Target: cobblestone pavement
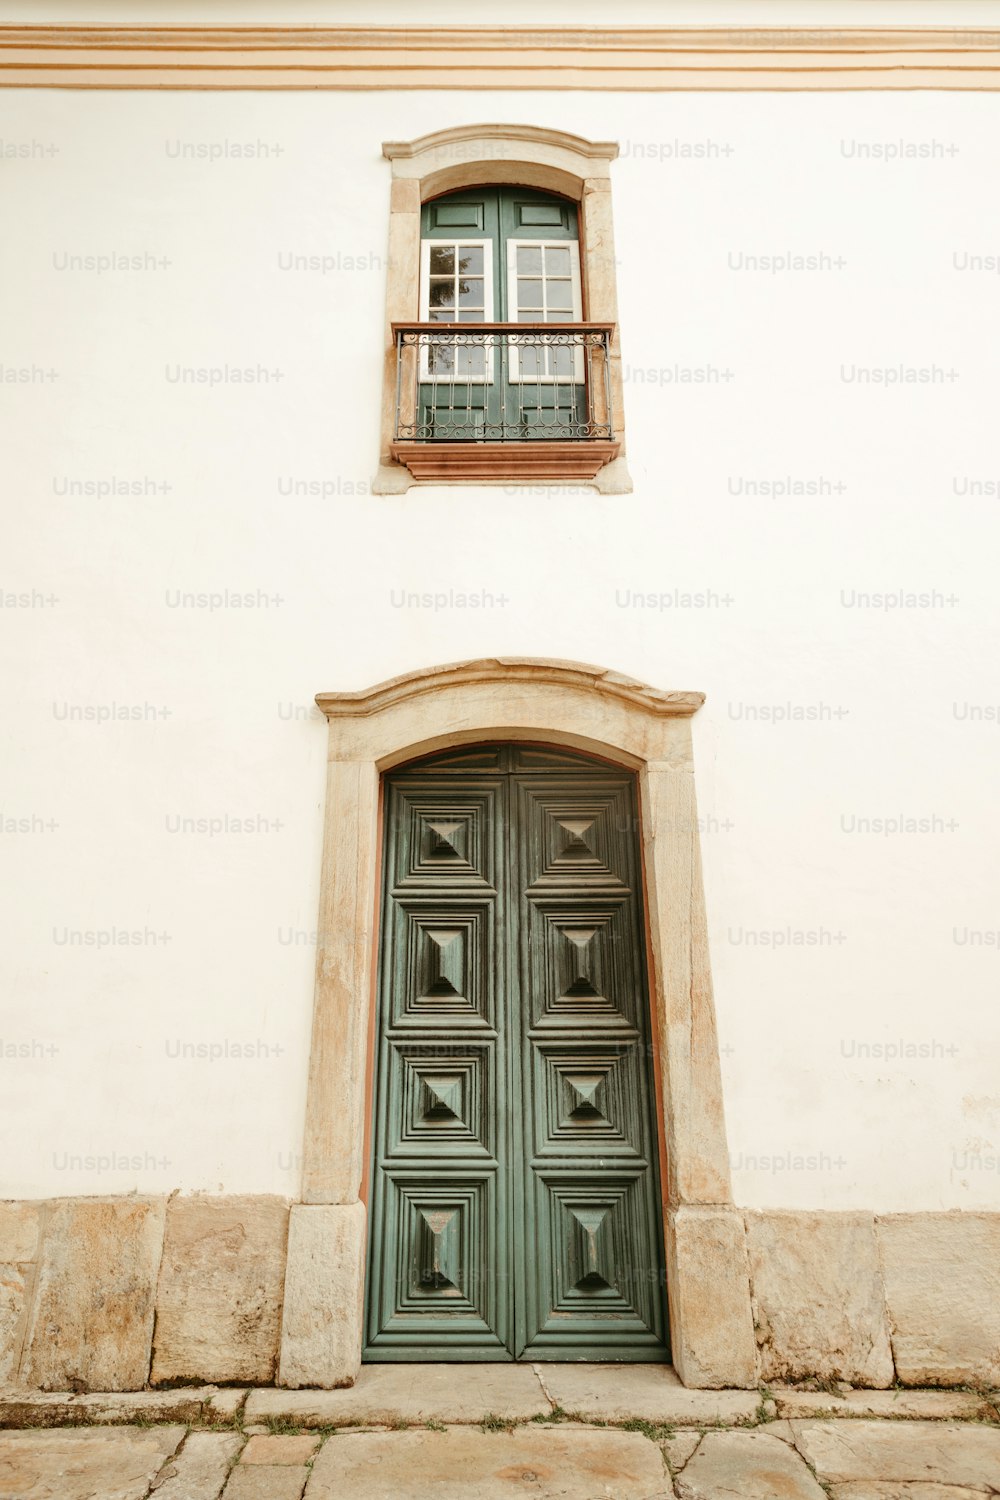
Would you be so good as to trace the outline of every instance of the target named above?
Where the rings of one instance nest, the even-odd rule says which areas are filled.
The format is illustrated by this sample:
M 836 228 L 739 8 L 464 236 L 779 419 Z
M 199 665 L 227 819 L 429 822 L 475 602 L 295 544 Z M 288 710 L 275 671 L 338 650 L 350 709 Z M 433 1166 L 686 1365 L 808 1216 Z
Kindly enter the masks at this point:
M 611 1500 L 961 1500 L 1000 1495 L 1000 1414 L 996 1393 L 947 1391 L 850 1391 L 840 1396 L 791 1390 L 702 1392 L 685 1389 L 662 1367 L 554 1366 L 371 1366 L 350 1391 L 219 1390 L 213 1387 L 122 1395 L 0 1395 L 0 1500 L 266 1500 L 372 1500 L 524 1497 Z

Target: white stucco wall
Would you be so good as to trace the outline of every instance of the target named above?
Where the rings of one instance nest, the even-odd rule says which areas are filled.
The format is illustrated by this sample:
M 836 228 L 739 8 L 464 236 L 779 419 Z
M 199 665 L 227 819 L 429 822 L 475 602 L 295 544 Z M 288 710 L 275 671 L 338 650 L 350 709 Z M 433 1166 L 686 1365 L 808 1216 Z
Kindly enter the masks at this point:
M 996 389 L 1000 275 L 956 268 L 956 257 L 1000 254 L 996 177 L 1000 98 L 990 94 L 248 94 L 0 91 L 0 406 L 4 454 L 2 836 L 7 924 L 0 955 L 0 1135 L 7 1142 L 1 1196 L 193 1189 L 297 1193 L 311 1007 L 326 734 L 311 696 L 465 656 L 513 653 L 597 661 L 659 685 L 709 694 L 695 725 L 709 911 L 736 1201 L 750 1206 L 995 1207 L 1000 1200 L 998 770 Z M 536 122 L 622 143 L 613 176 L 632 497 L 436 488 L 386 500 L 366 493 L 376 465 L 389 173 L 379 145 L 458 122 Z M 255 386 L 177 384 L 176 366 L 281 371 Z M 398 607 L 398 594 L 485 590 L 499 602 L 484 609 Z M 845 264 L 777 274 L 732 268 L 741 257 L 791 252 Z M 179 160 L 175 142 L 266 144 L 254 159 Z M 926 384 L 862 386 L 842 375 L 856 368 L 937 370 Z M 176 595 L 231 591 L 268 600 L 254 609 L 178 607 Z M 149 256 L 142 271 L 62 270 L 63 256 Z M 918 160 L 859 160 L 854 143 L 926 143 Z M 931 607 L 858 608 L 854 594 L 928 593 Z M 253 832 L 174 832 L 177 819 L 252 819 Z M 857 819 L 929 819 L 929 832 L 859 832 Z M 281 270 L 286 254 L 342 257 L 329 273 Z M 820 494 L 749 494 L 749 483 L 818 482 Z M 249 1044 L 253 1056 L 207 1060 L 177 1050 Z M 139 494 L 66 493 L 73 484 L 137 482 Z M 687 385 L 677 372 L 710 368 L 733 376 Z M 760 720 L 774 710 L 818 714 L 799 723 Z M 677 592 L 709 595 L 707 608 L 666 602 Z M 126 722 L 74 718 L 120 709 L 139 715 Z M 111 931 L 141 934 L 139 945 L 100 944 Z M 663 607 L 634 607 L 633 594 L 665 596 Z M 314 482 L 320 494 L 282 494 L 291 482 Z

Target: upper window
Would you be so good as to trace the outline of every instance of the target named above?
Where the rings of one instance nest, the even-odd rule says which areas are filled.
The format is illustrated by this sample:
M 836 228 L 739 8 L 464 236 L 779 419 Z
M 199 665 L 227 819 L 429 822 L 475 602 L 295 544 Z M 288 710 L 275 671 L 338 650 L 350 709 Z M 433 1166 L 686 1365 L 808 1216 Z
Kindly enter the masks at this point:
M 618 148 L 611 142 L 592 142 L 540 126 L 458 126 L 407 142 L 386 142 L 382 152 L 392 164 L 386 353 L 380 466 L 375 493 L 402 493 L 411 482 L 501 482 L 511 479 L 590 480 L 607 494 L 631 489 L 622 444 L 623 409 L 609 168 Z

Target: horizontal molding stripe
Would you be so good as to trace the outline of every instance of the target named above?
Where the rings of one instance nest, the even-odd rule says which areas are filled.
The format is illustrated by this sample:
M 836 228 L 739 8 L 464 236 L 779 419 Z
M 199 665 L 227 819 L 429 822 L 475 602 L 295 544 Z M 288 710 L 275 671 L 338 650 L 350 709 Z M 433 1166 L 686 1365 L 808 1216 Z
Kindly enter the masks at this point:
M 898 28 L 634 28 L 468 27 L 154 26 L 142 27 L 1 25 L 0 30 L 0 86 L 92 88 L 567 89 L 656 91 L 694 89 L 994 89 L 1000 86 L 1000 29 Z

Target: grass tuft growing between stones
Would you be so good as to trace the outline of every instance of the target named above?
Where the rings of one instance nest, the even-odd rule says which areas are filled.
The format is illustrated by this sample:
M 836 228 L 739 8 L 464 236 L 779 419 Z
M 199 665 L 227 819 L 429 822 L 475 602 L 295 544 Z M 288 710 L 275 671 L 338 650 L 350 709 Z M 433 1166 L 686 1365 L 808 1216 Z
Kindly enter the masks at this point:
M 504 1418 L 492 1413 L 487 1413 L 478 1425 L 484 1433 L 489 1432 L 511 1432 L 519 1424 L 514 1420 Z

